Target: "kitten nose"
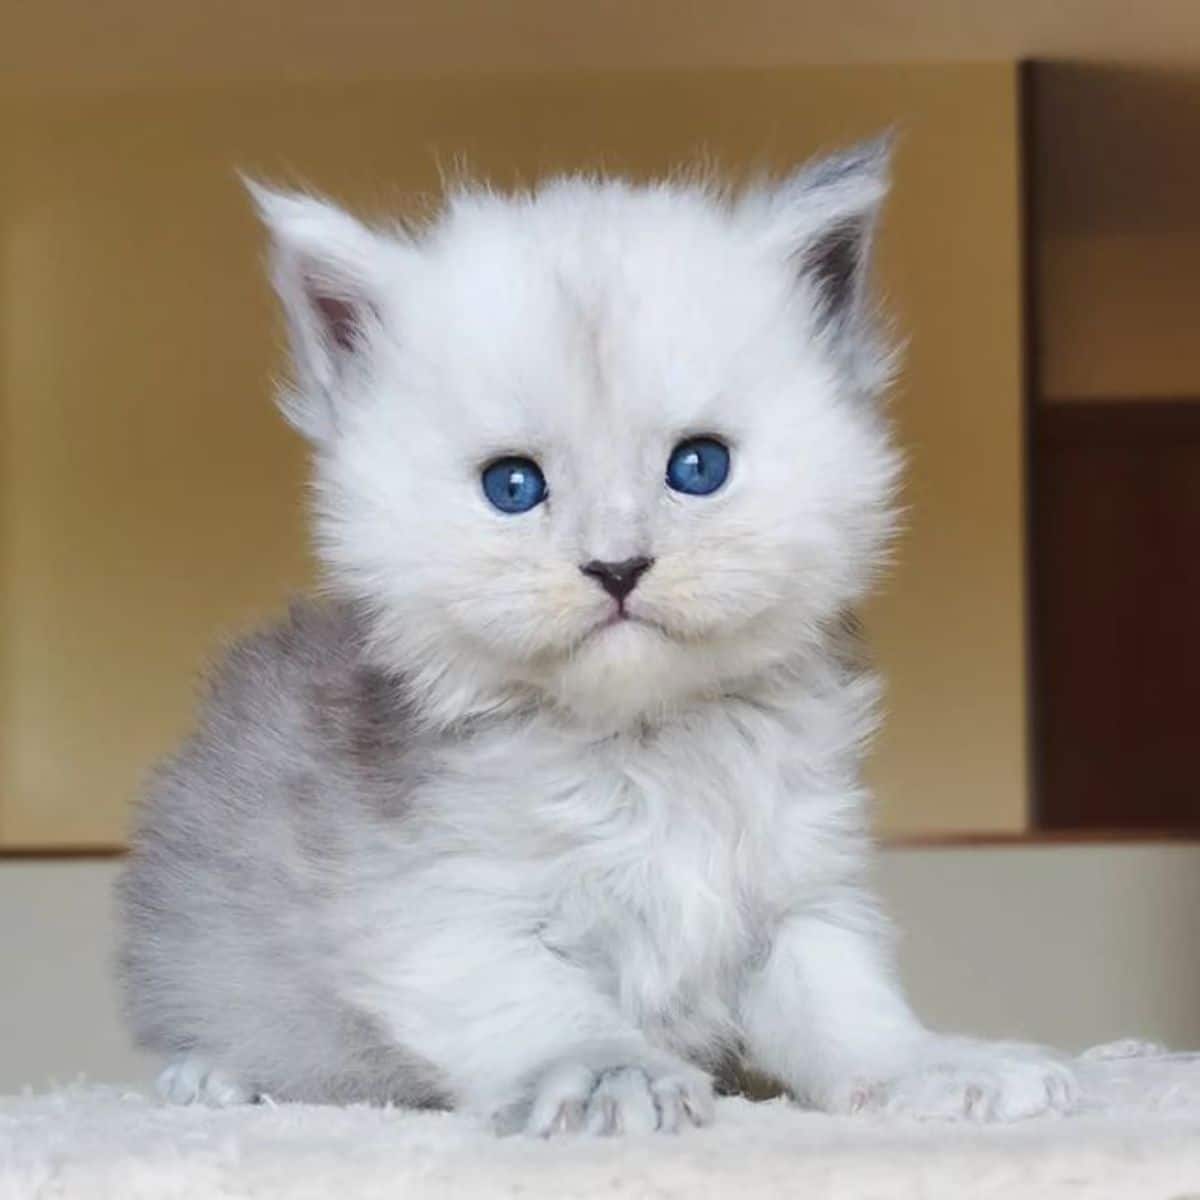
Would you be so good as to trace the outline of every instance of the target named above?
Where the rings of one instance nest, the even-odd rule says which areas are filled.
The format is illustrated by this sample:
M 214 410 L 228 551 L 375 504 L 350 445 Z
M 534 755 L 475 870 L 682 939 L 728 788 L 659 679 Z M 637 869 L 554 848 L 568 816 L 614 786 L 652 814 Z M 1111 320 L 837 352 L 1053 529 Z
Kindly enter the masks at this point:
M 654 559 L 646 557 L 636 557 L 616 562 L 609 562 L 594 560 L 582 565 L 580 569 L 584 574 L 593 578 L 614 598 L 621 602 L 634 589 L 640 577 L 653 563 Z

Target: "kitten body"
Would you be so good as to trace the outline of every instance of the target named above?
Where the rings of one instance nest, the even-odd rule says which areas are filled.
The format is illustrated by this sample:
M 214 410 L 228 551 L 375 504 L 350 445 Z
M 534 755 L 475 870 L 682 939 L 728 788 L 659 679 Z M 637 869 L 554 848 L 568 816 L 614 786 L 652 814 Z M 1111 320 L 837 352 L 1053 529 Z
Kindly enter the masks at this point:
M 423 234 L 374 232 L 316 200 L 256 193 L 274 240 L 273 274 L 288 320 L 297 379 L 284 408 L 315 445 L 318 541 L 339 599 L 295 608 L 286 624 L 239 644 L 217 674 L 196 734 L 149 788 L 123 884 L 123 978 L 137 1036 L 172 1060 L 163 1088 L 176 1099 L 364 1099 L 459 1106 L 532 1131 L 675 1128 L 711 1115 L 709 1074 L 733 1058 L 777 1079 L 804 1100 L 834 1111 L 876 1104 L 942 1115 L 1018 1116 L 1070 1103 L 1070 1076 L 1042 1051 L 934 1036 L 913 1017 L 894 980 L 886 930 L 863 883 L 869 853 L 859 766 L 878 687 L 849 651 L 844 613 L 864 595 L 890 530 L 896 459 L 877 402 L 889 365 L 863 290 L 868 248 L 885 181 L 883 148 L 873 144 L 805 169 L 786 182 L 729 198 L 701 185 L 560 181 L 522 198 L 466 192 Z M 698 436 L 717 437 L 730 453 L 729 479 L 710 495 L 680 495 L 663 483 L 672 448 Z M 486 464 L 517 455 L 544 471 L 549 498 L 518 515 L 491 510 L 478 480 Z M 653 560 L 630 594 L 615 599 L 582 565 Z
M 875 686 L 834 662 L 817 661 L 803 684 L 783 679 L 657 723 L 601 736 L 544 709 L 477 717 L 451 730 L 428 730 L 415 721 L 405 686 L 366 658 L 359 617 L 346 608 L 297 605 L 286 625 L 240 642 L 214 679 L 200 731 L 158 777 L 125 889 L 133 936 L 126 951 L 134 1022 L 144 1041 L 171 1057 L 199 1055 L 249 1091 L 290 1099 L 364 1099 L 474 1104 L 497 1112 L 526 1094 L 526 1064 L 572 1029 L 591 1040 L 607 1034 L 607 1014 L 582 1010 L 573 991 L 548 988 L 526 1006 L 508 1008 L 503 997 L 538 965 L 586 976 L 600 998 L 657 1048 L 715 1070 L 740 1048 L 739 988 L 768 949 L 772 928 L 797 905 L 824 904 L 841 891 L 844 917 L 868 930 L 872 919 L 852 891 L 864 861 L 862 809 L 854 780 L 856 739 L 866 731 Z

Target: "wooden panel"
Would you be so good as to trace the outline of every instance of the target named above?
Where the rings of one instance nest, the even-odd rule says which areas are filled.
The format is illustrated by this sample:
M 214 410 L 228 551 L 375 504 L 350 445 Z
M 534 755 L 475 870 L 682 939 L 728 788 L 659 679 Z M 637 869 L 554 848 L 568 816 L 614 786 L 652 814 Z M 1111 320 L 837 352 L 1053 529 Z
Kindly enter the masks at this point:
M 0 769 L 0 836 L 12 845 L 99 845 L 121 840 L 128 801 L 146 764 L 176 740 L 189 721 L 193 675 L 216 638 L 271 610 L 311 578 L 302 521 L 304 454 L 267 402 L 279 341 L 261 268 L 261 236 L 232 172 L 239 166 L 279 181 L 305 181 L 373 215 L 422 202 L 459 157 L 503 184 L 553 169 L 605 166 L 645 175 L 706 155 L 736 170 L 794 161 L 898 122 L 904 131 L 882 249 L 882 283 L 911 348 L 893 409 L 910 458 L 908 525 L 895 572 L 867 619 L 890 683 L 890 718 L 872 767 L 888 831 L 1020 830 L 1025 822 L 1025 683 L 1022 636 L 1018 161 L 1015 68 L 1000 65 L 411 79 L 395 83 L 225 88 L 14 102 L 7 115 L 6 185 L 0 201 L 0 356 L 4 433 L 0 446 L 0 692 L 4 741 Z
M 1200 266 L 1200 231 L 1162 230 L 1155 233 L 1107 233 L 1045 234 L 1038 247 L 1042 320 L 1041 392 L 1053 402 L 1102 402 L 1115 397 L 1128 397 L 1130 402 L 1157 401 L 1200 393 L 1200 355 L 1197 351 L 1196 320 Z
M 1200 275 L 1200 119 L 1200 71 L 1183 65 L 1148 67 L 1039 62 L 1031 69 L 1031 106 L 1036 135 L 1031 142 L 1036 217 L 1040 392 L 1049 398 L 1071 400 L 1127 397 L 1132 401 L 1200 395 L 1200 361 L 1195 338 L 1197 279 Z
M 1037 414 L 1035 580 L 1039 731 L 1039 824 L 1048 829 L 1110 828 L 1200 829 L 1200 790 L 1196 770 L 1200 698 L 1200 403 L 1138 401 L 1044 406 Z

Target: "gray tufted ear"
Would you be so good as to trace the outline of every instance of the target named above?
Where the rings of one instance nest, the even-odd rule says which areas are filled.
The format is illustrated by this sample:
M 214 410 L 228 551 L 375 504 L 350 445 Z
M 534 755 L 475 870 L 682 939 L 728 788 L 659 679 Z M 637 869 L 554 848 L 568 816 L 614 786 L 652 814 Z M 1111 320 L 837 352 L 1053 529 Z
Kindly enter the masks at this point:
M 873 238 L 879 211 L 888 190 L 892 139 L 890 133 L 805 165 L 776 186 L 768 206 L 772 236 L 778 239 L 779 249 L 794 264 L 799 277 L 812 288 L 821 321 L 828 326 L 842 324 L 858 315 L 864 303 Z
M 313 441 L 324 441 L 336 431 L 339 400 L 348 373 L 355 369 L 381 319 L 387 268 L 400 246 L 395 240 L 376 233 L 334 205 L 303 194 L 274 191 L 247 179 L 245 183 L 270 236 L 270 276 L 285 316 L 294 371 L 294 386 L 281 401 L 286 417 Z

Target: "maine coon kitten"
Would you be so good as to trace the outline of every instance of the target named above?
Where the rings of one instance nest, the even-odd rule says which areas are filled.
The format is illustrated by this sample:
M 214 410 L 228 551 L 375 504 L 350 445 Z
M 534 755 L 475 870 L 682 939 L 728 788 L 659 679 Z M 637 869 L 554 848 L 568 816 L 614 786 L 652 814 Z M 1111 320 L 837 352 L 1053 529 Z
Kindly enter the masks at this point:
M 710 1074 L 733 1057 L 778 1080 L 803 1101 L 834 1112 L 873 1106 L 944 1116 L 1012 1118 L 1071 1105 L 1072 1077 L 1048 1052 L 930 1034 L 913 1016 L 894 979 L 885 929 L 861 881 L 868 848 L 859 761 L 873 718 L 877 684 L 848 655 L 845 614 L 863 595 L 889 532 L 897 461 L 877 402 L 889 368 L 865 289 L 872 229 L 886 186 L 886 147 L 870 143 L 736 195 L 701 184 L 560 179 L 515 197 L 464 189 L 425 230 L 373 230 L 314 198 L 254 190 L 273 243 L 273 279 L 288 320 L 295 379 L 282 407 L 315 448 L 317 537 L 337 601 L 296 607 L 284 624 L 238 644 L 214 678 L 197 732 L 150 786 L 122 885 L 124 986 L 137 1039 L 170 1060 L 160 1085 L 171 1100 L 227 1102 L 254 1097 L 453 1105 L 535 1132 L 673 1129 L 712 1115 Z

